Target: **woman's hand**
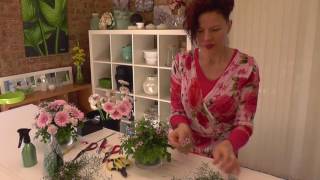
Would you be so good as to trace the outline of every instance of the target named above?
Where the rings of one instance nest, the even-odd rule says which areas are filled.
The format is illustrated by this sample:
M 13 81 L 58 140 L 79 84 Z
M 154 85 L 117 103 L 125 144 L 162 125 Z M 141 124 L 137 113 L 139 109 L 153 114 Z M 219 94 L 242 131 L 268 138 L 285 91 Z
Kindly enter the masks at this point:
M 213 153 L 213 162 L 214 164 L 220 166 L 218 167 L 226 173 L 230 174 L 232 173 L 238 175 L 240 172 L 240 166 L 237 158 L 233 150 L 232 144 L 227 140 L 225 140 L 223 141 L 215 147 L 215 149 Z
M 177 128 L 170 132 L 168 136 L 169 142 L 173 147 L 178 149 L 180 151 L 185 153 L 189 152 L 192 148 L 192 133 L 190 128 L 187 124 L 183 123 L 180 123 Z

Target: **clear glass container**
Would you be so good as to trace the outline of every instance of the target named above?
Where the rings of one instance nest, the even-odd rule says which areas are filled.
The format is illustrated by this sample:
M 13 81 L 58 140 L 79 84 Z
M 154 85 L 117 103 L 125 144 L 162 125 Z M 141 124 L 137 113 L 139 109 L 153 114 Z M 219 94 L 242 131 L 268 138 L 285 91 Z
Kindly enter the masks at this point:
M 176 46 L 174 45 L 169 45 L 167 53 L 167 57 L 165 65 L 169 67 L 173 66 L 172 65 L 172 61 L 173 62 L 178 51 Z
M 150 95 L 154 96 L 158 94 L 158 77 L 156 76 L 148 76 L 144 82 L 143 84 L 143 88 L 144 92 L 148 95 Z
M 41 92 L 42 91 L 47 91 L 48 85 L 48 81 L 45 75 L 41 75 L 40 78 L 40 84 L 39 84 Z

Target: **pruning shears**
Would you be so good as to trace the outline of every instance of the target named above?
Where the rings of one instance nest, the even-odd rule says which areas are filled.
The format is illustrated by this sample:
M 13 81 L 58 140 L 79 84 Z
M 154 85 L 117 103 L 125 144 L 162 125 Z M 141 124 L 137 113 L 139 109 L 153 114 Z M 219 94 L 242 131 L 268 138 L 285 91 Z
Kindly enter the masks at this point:
M 130 161 L 124 157 L 117 157 L 119 158 L 109 159 L 107 161 L 107 169 L 111 171 L 114 170 L 116 170 L 120 172 L 123 177 L 127 177 L 128 175 L 126 170 L 126 166 L 127 167 L 130 165 Z

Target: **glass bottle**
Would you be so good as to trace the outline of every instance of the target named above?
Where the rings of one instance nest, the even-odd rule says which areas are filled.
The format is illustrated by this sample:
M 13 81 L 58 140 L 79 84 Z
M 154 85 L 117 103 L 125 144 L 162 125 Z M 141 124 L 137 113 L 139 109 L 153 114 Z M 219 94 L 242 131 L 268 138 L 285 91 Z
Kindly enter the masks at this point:
M 97 13 L 92 13 L 92 17 L 90 21 L 90 29 L 93 30 L 98 30 L 99 28 L 99 23 L 100 19 L 99 18 L 99 14 Z

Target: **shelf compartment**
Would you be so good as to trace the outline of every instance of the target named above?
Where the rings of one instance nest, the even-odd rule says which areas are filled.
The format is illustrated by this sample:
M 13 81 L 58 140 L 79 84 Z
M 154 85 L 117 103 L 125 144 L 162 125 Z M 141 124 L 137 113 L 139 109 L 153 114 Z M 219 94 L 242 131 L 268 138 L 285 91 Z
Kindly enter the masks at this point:
M 179 50 L 180 45 L 181 47 L 182 42 L 185 42 L 185 44 L 187 40 L 187 36 L 185 35 L 160 35 L 159 38 L 159 66 L 163 67 L 167 67 L 169 68 L 172 66 L 167 64 L 168 52 L 170 46 L 175 46 L 177 53 Z M 174 54 L 173 59 L 175 56 Z
M 153 100 L 147 99 L 136 97 L 135 98 L 135 120 L 141 120 L 144 116 L 144 112 L 153 105 L 158 103 L 157 101 Z
M 130 34 L 126 35 L 111 35 L 111 42 L 112 46 L 111 47 L 111 61 L 114 63 L 121 63 L 132 64 L 132 62 L 128 62 L 124 60 L 123 61 L 122 54 L 122 48 L 128 45 L 132 45 L 132 35 L 128 35 Z
M 160 121 L 167 122 L 169 123 L 169 119 L 171 112 L 170 103 L 162 102 L 160 102 Z
M 138 67 L 134 67 L 134 87 L 135 85 L 134 90 L 134 94 L 140 97 L 144 97 L 150 99 L 158 99 L 159 89 L 158 87 L 158 94 L 153 96 L 147 95 L 143 90 L 143 84 L 149 75 L 150 76 L 157 76 L 158 72 L 159 71 L 155 68 Z M 158 82 L 158 86 L 159 88 L 159 84 Z M 159 83 L 159 78 L 158 81 Z
M 133 91 L 133 68 L 132 66 L 117 64 L 112 64 L 112 71 L 113 75 L 112 80 L 112 84 L 113 90 L 114 90 L 118 91 L 120 86 L 117 81 L 118 80 L 120 79 L 128 82 L 129 83 L 129 87 L 131 94 Z
M 91 56 L 93 61 L 99 61 L 106 62 L 110 62 L 110 35 L 104 34 L 92 34 L 90 40 L 90 56 Z
M 93 76 L 93 87 L 98 88 L 100 88 L 99 83 L 99 79 L 107 77 L 107 78 L 111 78 L 111 64 L 104 64 L 94 63 L 92 69 L 95 72 Z M 101 89 L 103 89 L 102 87 Z
M 170 100 L 170 75 L 171 71 L 164 69 L 160 69 L 159 72 L 160 72 L 159 77 L 160 81 L 159 85 L 160 99 L 166 101 L 164 102 L 169 102 Z
M 157 36 L 155 35 L 133 35 L 133 42 L 134 42 L 133 46 L 133 50 L 134 64 L 141 65 L 146 65 L 143 53 L 144 50 L 150 50 L 157 49 Z M 159 64 L 155 65 L 158 66 L 158 65 Z

